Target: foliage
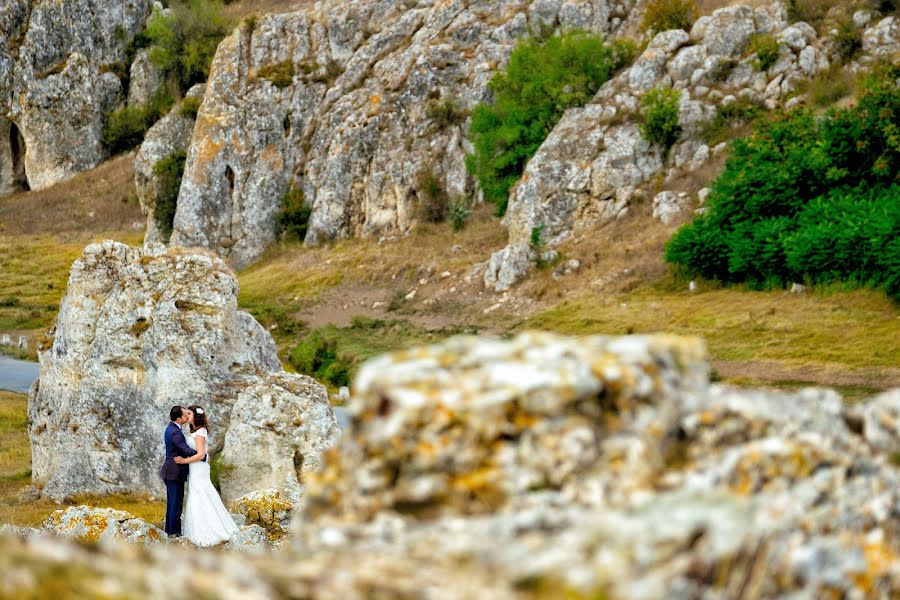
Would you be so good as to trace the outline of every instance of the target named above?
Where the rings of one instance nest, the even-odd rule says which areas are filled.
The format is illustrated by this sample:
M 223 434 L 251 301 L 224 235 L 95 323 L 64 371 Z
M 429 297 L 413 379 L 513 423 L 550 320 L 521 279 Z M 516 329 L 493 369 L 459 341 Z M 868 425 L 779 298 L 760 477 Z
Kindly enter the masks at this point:
M 439 129 L 444 129 L 448 127 L 459 125 L 465 122 L 468 114 L 465 110 L 461 108 L 456 100 L 452 98 L 447 98 L 441 101 L 434 99 L 430 100 L 426 108 L 426 117 Z
M 288 59 L 281 62 L 260 67 L 257 73 L 258 77 L 269 80 L 272 84 L 280 89 L 286 88 L 292 84 L 295 72 L 292 60 Z
M 585 104 L 612 74 L 618 59 L 600 36 L 577 32 L 542 39 L 532 38 L 521 41 L 511 55 L 506 71 L 495 75 L 490 85 L 494 95 L 493 103 L 477 105 L 473 113 L 470 132 L 475 151 L 467 157 L 467 167 L 476 178 L 487 200 L 496 204 L 499 216 L 505 212 L 509 191 L 518 179 L 528 159 L 533 155 L 568 108 Z
M 205 81 L 218 44 L 229 32 L 233 26 L 232 21 L 221 13 L 221 0 L 172 0 L 168 11 L 155 11 L 147 23 L 146 36 L 150 44 L 150 59 L 165 71 L 172 80 L 176 82 L 181 90 L 185 91 L 193 85 Z
M 734 132 L 754 121 L 765 112 L 762 105 L 743 98 L 740 98 L 732 102 L 717 105 L 715 116 L 705 125 L 702 135 L 707 144 L 711 147 L 734 138 Z
M 154 165 L 153 170 L 158 179 L 158 194 L 153 214 L 155 223 L 163 241 L 168 244 L 173 228 L 173 223 L 177 207 L 177 201 L 186 160 L 186 151 L 180 150 L 172 153 Z
M 641 131 L 644 138 L 649 142 L 658 144 L 662 147 L 664 156 L 668 156 L 671 147 L 676 143 L 682 132 L 679 120 L 679 103 L 681 92 L 670 88 L 655 88 L 647 93 L 641 100 L 641 113 L 643 120 Z
M 900 91 L 894 83 L 900 75 L 900 65 L 882 67 L 865 85 L 857 106 L 831 112 L 821 119 L 803 109 L 759 123 L 751 138 L 737 141 L 724 171 L 712 187 L 708 212 L 680 230 L 667 245 L 666 260 L 704 277 L 727 282 L 746 282 L 758 288 L 805 280 L 815 283 L 842 281 L 857 285 L 884 287 L 893 298 L 900 299 Z
M 471 213 L 469 202 L 465 197 L 458 196 L 453 202 L 450 208 L 449 219 L 454 232 L 458 232 L 465 228 Z
M 657 33 L 677 29 L 689 31 L 699 15 L 695 0 L 653 0 L 646 6 L 642 23 L 642 30 Z
M 805 22 L 818 29 L 824 20 L 830 9 L 843 0 L 786 0 L 786 6 L 790 22 L 796 22 L 800 21 Z
M 804 79 L 795 86 L 795 91 L 806 95 L 813 105 L 822 108 L 829 107 L 845 97 L 854 95 L 856 84 L 854 75 L 835 62 L 827 71 L 818 74 L 814 79 Z
M 179 110 L 179 114 L 186 119 L 195 120 L 197 116 L 202 99 L 201 97 L 187 97 L 182 100 Z
M 287 237 L 291 237 L 301 241 L 304 240 L 307 232 L 309 219 L 313 208 L 306 203 L 302 190 L 296 189 L 287 192 L 282 198 L 281 205 L 281 209 L 276 219 L 278 228 L 280 234 Z
M 446 219 L 448 210 L 449 200 L 448 196 L 438 177 L 432 168 L 429 168 L 420 175 L 418 183 L 419 210 L 420 216 L 425 222 L 436 223 L 442 222 Z
M 835 53 L 842 62 L 848 62 L 857 56 L 862 49 L 862 35 L 855 27 L 851 20 L 845 19 L 837 23 L 836 33 L 834 36 L 834 49 Z
M 127 106 L 110 112 L 107 116 L 103 134 L 103 143 L 110 153 L 114 154 L 137 147 L 143 140 L 145 134 L 153 124 L 169 110 L 173 103 L 172 98 L 165 89 L 160 89 L 147 104 L 138 106 Z
M 336 342 L 325 335 L 317 329 L 295 347 L 290 354 L 290 363 L 299 372 L 336 387 L 349 385 L 350 379 L 349 365 L 345 364 L 344 360 L 338 356 Z
M 765 34 L 754 35 L 750 42 L 750 48 L 752 52 L 756 54 L 756 68 L 761 71 L 766 71 L 770 68 L 777 62 L 780 51 L 780 44 L 774 36 Z

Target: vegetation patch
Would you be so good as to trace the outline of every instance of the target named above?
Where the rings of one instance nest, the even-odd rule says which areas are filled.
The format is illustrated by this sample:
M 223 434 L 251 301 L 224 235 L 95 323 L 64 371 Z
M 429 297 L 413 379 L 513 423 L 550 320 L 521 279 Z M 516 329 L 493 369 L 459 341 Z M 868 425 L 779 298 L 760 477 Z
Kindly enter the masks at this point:
M 511 55 L 506 71 L 495 75 L 490 84 L 494 102 L 475 106 L 469 131 L 475 151 L 467 157 L 467 168 L 477 179 L 486 199 L 496 204 L 498 216 L 505 213 L 509 191 L 519 178 L 528 159 L 532 157 L 567 109 L 587 103 L 601 85 L 611 77 L 621 56 L 598 35 L 575 32 L 547 38 L 531 38 L 521 41 Z
M 277 217 L 277 223 L 279 235 L 286 238 L 302 241 L 304 240 L 308 229 L 308 224 L 313 208 L 306 203 L 302 190 L 295 189 L 287 192 L 282 198 L 280 211 Z
M 454 98 L 446 98 L 442 100 L 434 99 L 429 100 L 426 109 L 426 116 L 438 129 L 442 129 L 463 124 L 468 117 L 468 112 L 464 110 Z
M 694 275 L 729 283 L 745 282 L 756 288 L 783 286 L 792 282 L 826 283 L 841 281 L 852 285 L 884 288 L 895 300 L 900 299 L 900 90 L 896 86 L 900 65 L 885 66 L 866 82 L 858 106 L 830 112 L 823 119 L 804 109 L 759 122 L 751 138 L 736 141 L 724 172 L 712 186 L 708 212 L 678 231 L 667 247 L 665 259 Z
M 641 114 L 643 121 L 641 128 L 642 135 L 647 141 L 659 145 L 662 149 L 663 155 L 666 159 L 672 147 L 682 135 L 682 128 L 679 121 L 679 104 L 681 92 L 670 88 L 656 88 L 648 92 L 641 100 Z
M 465 197 L 459 196 L 453 202 L 450 208 L 449 218 L 453 232 L 458 232 L 464 229 L 471 215 L 470 204 L 469 200 Z
M 854 96 L 857 84 L 855 76 L 840 64 L 833 64 L 828 70 L 811 79 L 804 79 L 795 86 L 795 91 L 801 94 L 805 94 L 812 105 L 821 109 L 828 108 L 842 99 Z
M 183 99 L 179 108 L 179 114 L 183 117 L 190 120 L 196 120 L 199 110 L 200 105 L 202 101 L 202 97 L 187 97 Z
M 257 73 L 258 77 L 269 80 L 272 84 L 280 89 L 288 87 L 292 84 L 295 72 L 293 62 L 289 59 L 278 63 L 269 65 L 265 65 L 259 69 Z
M 429 223 L 439 223 L 446 220 L 449 206 L 449 198 L 440 180 L 433 169 L 429 168 L 420 175 L 418 185 L 419 212 L 422 220 Z
M 153 172 L 158 177 L 158 193 L 153 213 L 154 221 L 163 241 L 167 244 L 172 234 L 174 218 L 177 208 L 177 202 L 186 160 L 186 151 L 180 150 L 172 153 L 154 165 Z
M 758 70 L 765 71 L 774 66 L 779 57 L 780 51 L 780 43 L 773 35 L 761 34 L 753 36 L 750 41 L 750 49 L 756 56 L 755 64 Z
M 106 148 L 113 154 L 129 150 L 141 144 L 147 131 L 163 116 L 167 113 L 173 104 L 173 98 L 166 89 L 158 90 L 147 104 L 136 106 L 128 106 L 114 110 L 107 115 L 106 121 L 103 133 L 103 142 Z
M 739 98 L 733 102 L 718 105 L 715 116 L 705 125 L 702 135 L 707 144 L 711 147 L 733 139 L 758 118 L 765 113 L 764 107 L 759 103 L 753 102 L 744 98 Z
M 646 32 L 660 33 L 671 30 L 681 29 L 689 32 L 699 15 L 696 0 L 653 0 L 646 5 L 641 28 Z

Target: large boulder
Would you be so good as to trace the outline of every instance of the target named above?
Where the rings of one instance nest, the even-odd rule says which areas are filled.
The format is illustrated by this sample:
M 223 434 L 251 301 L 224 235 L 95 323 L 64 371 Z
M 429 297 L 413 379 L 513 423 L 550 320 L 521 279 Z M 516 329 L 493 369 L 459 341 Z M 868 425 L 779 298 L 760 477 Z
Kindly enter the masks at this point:
M 266 489 L 249 493 L 235 500 L 231 504 L 232 510 L 237 514 L 243 516 L 246 523 L 260 527 L 272 534 L 281 534 L 287 530 L 295 505 L 290 501 L 277 489 Z
M 218 46 L 189 152 L 172 241 L 176 245 L 208 247 L 238 268 L 255 261 L 275 238 L 280 199 L 290 188 L 302 190 L 312 210 L 306 242 L 313 244 L 337 238 L 405 233 L 417 222 L 423 177 L 430 172 L 449 196 L 475 194 L 474 183 L 464 167 L 465 155 L 471 148 L 464 131 L 467 112 L 490 95 L 487 82 L 506 61 L 519 38 L 538 26 L 615 33 L 635 24 L 634 0 L 568 0 L 564 2 L 529 2 L 522 0 L 454 0 L 437 4 L 386 0 L 351 3 L 327 0 L 306 11 L 266 16 L 240 27 Z
M 222 260 L 205 254 L 168 251 L 159 244 L 138 250 L 113 241 L 89 245 L 72 267 L 67 290 L 56 321 L 39 351 L 40 375 L 29 396 L 29 417 L 34 481 L 50 498 L 61 499 L 76 493 L 148 492 L 162 494 L 158 471 L 163 453 L 163 432 L 171 405 L 204 404 L 215 426 L 210 443 L 213 451 L 220 449 L 238 391 L 263 376 L 282 370 L 270 335 L 248 314 L 237 309 L 237 281 Z
M 151 0 L 65 0 L 54 2 L 11 0 L 0 7 L 0 133 L 12 131 L 14 135 L 0 135 L 0 195 L 24 188 L 43 189 L 95 166 L 105 157 L 101 142 L 102 130 L 106 114 L 125 95 L 121 83 L 112 71 L 126 60 L 126 49 L 136 33 L 143 28 L 151 9 Z
M 92 542 L 117 539 L 132 542 L 143 542 L 148 543 L 165 541 L 167 535 L 157 527 L 146 522 L 125 511 L 106 508 L 95 508 L 81 505 L 55 511 L 44 523 L 44 529 L 56 535 L 72 537 L 85 542 Z
M 339 438 L 340 430 L 329 402 L 326 389 L 310 377 L 296 374 L 278 373 L 264 379 L 240 392 L 233 408 L 221 458 L 223 467 L 220 478 L 222 495 L 226 502 L 257 490 L 275 488 L 283 493 L 290 503 L 300 503 L 306 475 L 320 467 L 320 456 Z

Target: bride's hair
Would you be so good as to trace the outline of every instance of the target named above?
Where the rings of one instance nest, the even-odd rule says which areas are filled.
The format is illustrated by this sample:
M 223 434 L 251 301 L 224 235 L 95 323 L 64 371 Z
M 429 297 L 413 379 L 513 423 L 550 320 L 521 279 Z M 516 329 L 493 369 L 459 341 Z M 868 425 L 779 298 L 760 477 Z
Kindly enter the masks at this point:
M 207 416 L 204 409 L 201 406 L 193 405 L 188 408 L 194 413 L 194 422 L 191 426 L 192 433 L 193 432 L 205 427 L 209 433 L 209 428 Z M 200 412 L 197 412 L 199 408 Z

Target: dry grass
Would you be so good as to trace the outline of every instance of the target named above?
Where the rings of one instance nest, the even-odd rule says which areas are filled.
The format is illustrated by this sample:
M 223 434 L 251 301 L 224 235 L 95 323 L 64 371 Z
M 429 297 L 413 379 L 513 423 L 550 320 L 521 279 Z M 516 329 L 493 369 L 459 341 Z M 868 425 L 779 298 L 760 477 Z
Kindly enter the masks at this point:
M 294 11 L 309 7 L 314 4 L 314 0 L 242 0 L 225 6 L 223 12 L 227 15 L 239 19 L 246 17 L 253 14 L 257 15 L 261 15 L 273 13 L 282 13 Z

